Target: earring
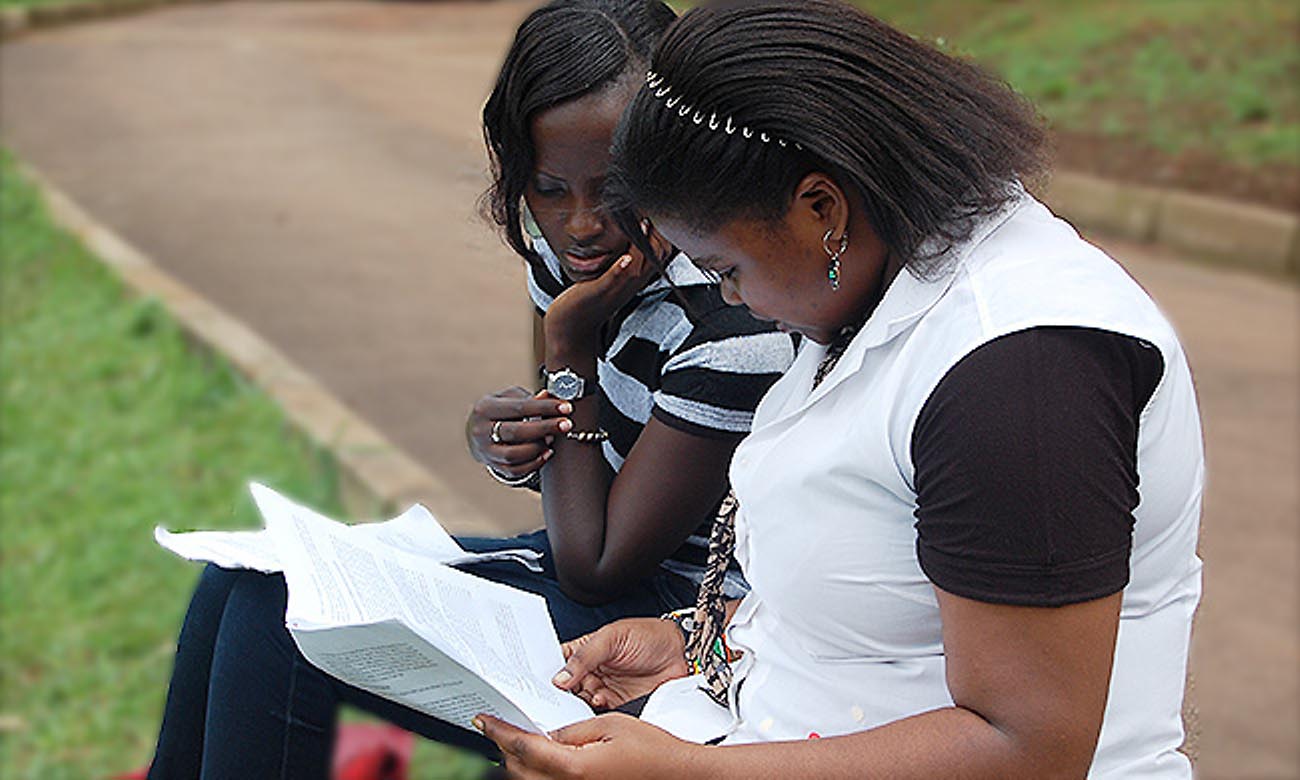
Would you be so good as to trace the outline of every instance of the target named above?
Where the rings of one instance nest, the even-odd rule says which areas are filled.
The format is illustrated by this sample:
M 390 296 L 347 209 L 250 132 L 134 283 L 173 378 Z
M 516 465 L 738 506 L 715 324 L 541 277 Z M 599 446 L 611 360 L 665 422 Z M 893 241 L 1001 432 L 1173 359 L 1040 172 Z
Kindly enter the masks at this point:
M 840 287 L 841 269 L 841 257 L 848 247 L 849 237 L 847 230 L 841 237 L 837 248 L 832 248 L 829 243 L 834 231 L 833 228 L 827 231 L 822 240 L 823 249 L 830 259 L 827 275 L 832 290 L 838 291 Z

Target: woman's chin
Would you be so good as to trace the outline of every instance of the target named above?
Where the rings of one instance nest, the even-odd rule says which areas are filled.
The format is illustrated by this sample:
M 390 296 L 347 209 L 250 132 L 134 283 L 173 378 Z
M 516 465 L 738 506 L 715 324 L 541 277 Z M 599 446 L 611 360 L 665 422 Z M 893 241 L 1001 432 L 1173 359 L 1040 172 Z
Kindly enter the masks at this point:
M 571 282 L 576 283 L 591 281 L 597 279 L 607 270 L 608 266 L 595 271 L 580 271 L 570 268 L 566 265 L 562 265 L 562 269 L 566 278 Z
M 775 321 L 775 326 L 778 331 L 789 334 L 794 334 L 810 340 L 820 345 L 828 345 L 833 339 L 833 334 L 826 333 L 815 329 L 808 329 L 795 325 L 780 321 Z

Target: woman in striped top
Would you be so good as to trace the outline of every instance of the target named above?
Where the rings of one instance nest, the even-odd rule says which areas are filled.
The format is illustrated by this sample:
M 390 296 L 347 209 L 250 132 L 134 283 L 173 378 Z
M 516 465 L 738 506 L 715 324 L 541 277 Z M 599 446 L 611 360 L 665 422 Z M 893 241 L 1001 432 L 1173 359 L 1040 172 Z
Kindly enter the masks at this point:
M 480 565 L 473 572 L 546 595 L 562 638 L 622 615 L 655 614 L 692 603 L 706 555 L 708 522 L 726 490 L 726 469 L 738 440 L 748 431 L 756 403 L 794 358 L 791 338 L 723 301 L 718 288 L 687 259 L 661 246 L 663 261 L 648 262 L 605 214 L 601 199 L 613 128 L 641 82 L 648 48 L 674 16 L 663 3 L 640 0 L 576 0 L 549 3 L 523 22 L 483 115 L 496 178 L 485 204 L 508 244 L 527 262 L 529 290 L 545 334 L 544 374 L 582 381 L 580 397 L 512 388 L 486 397 L 476 404 L 466 426 L 471 453 L 501 482 L 541 488 L 546 529 L 516 540 L 461 540 L 468 549 L 525 544 L 545 550 L 550 564 L 541 578 L 507 565 Z

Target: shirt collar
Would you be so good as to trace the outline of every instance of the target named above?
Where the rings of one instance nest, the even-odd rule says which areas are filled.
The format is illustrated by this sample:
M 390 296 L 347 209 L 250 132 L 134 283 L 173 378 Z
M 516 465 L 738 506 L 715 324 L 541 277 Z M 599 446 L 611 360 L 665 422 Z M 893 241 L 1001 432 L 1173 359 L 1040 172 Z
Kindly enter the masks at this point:
M 683 287 L 697 285 L 706 285 L 714 283 L 683 253 L 677 252 L 668 263 L 663 274 L 654 279 L 643 291 L 643 295 L 672 287 Z

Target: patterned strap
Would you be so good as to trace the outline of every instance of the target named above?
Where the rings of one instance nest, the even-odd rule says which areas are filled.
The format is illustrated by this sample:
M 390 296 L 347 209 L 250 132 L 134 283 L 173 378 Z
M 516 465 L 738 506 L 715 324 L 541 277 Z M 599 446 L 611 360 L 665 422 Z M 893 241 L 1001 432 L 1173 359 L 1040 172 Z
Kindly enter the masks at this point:
M 729 491 L 719 508 L 712 527 L 705 571 L 698 594 L 694 624 L 685 648 L 686 659 L 693 673 L 705 675 L 705 682 L 702 688 L 720 706 L 728 706 L 728 693 L 732 679 L 731 662 L 733 658 L 724 638 L 726 619 L 723 587 L 727 570 L 735 547 L 735 518 L 740 505 L 733 491 Z M 859 324 L 843 328 L 828 349 L 814 376 L 813 387 L 817 387 L 835 366 L 860 328 Z
M 685 654 L 693 673 L 704 674 L 705 684 L 701 687 L 714 701 L 726 707 L 728 692 L 732 678 L 731 659 L 723 637 L 726 622 L 723 584 L 735 546 L 735 517 L 739 506 L 733 492 L 729 492 L 719 508 L 711 530 L 707 561 L 697 600 L 694 626 L 686 646 Z

